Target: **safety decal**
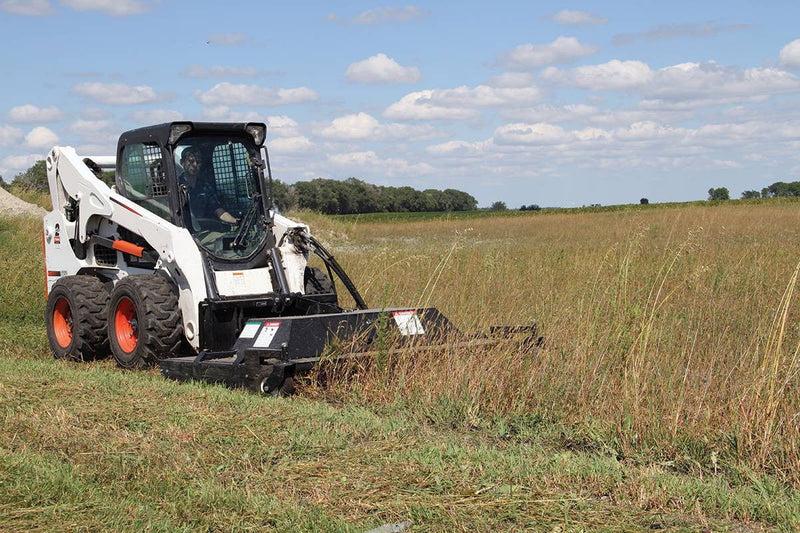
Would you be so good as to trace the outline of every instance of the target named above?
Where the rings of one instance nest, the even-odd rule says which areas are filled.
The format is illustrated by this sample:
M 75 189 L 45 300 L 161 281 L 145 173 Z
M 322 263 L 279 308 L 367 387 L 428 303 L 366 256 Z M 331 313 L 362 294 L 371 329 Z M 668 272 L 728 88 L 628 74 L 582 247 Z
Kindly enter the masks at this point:
M 255 337 L 259 329 L 262 324 L 262 321 L 248 321 L 245 325 L 240 335 L 240 338 L 251 338 Z
M 265 321 L 261 330 L 252 347 L 261 348 L 268 348 L 275 336 L 281 324 L 279 321 Z
M 405 336 L 416 335 L 424 335 L 425 333 L 422 323 L 415 310 L 408 310 L 406 311 L 393 311 L 392 315 L 396 323 L 401 334 Z

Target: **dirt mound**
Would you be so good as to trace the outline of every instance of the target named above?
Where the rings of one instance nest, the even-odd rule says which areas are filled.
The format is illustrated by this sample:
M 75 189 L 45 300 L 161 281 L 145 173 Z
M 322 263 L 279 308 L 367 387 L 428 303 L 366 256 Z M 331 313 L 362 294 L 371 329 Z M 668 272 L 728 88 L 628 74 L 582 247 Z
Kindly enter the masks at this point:
M 37 205 L 26 202 L 13 195 L 0 186 L 0 216 L 23 216 L 27 215 L 38 216 L 43 216 L 46 212 L 46 210 Z

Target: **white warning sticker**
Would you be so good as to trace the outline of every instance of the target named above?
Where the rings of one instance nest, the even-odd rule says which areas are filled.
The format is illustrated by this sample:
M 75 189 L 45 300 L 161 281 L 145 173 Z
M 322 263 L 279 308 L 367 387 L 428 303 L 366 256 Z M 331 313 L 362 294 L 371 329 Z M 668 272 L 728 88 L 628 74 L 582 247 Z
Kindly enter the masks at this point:
M 248 321 L 242 330 L 241 335 L 240 333 L 240 338 L 254 338 L 262 324 L 262 321 Z
M 264 322 L 260 333 L 254 342 L 253 347 L 262 348 L 268 348 L 275 336 L 280 326 L 281 322 L 275 321 L 268 321 Z
M 415 310 L 409 310 L 405 311 L 393 311 L 392 315 L 402 335 L 406 336 L 413 335 L 424 335 L 425 332 L 422 324 Z

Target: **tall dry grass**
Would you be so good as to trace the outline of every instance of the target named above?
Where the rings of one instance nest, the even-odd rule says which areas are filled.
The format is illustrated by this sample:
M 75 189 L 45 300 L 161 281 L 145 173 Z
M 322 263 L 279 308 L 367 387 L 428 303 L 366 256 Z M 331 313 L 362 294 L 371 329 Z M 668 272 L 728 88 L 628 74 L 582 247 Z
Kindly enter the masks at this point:
M 688 456 L 710 468 L 733 463 L 768 472 L 793 482 L 800 480 L 800 419 L 798 302 L 794 295 L 800 264 L 800 208 L 792 204 L 759 204 L 644 211 L 385 224 L 313 220 L 349 271 L 371 306 L 434 305 L 465 330 L 486 330 L 491 324 L 517 324 L 539 319 L 548 343 L 536 356 L 522 356 L 513 345 L 491 349 L 452 349 L 437 353 L 407 351 L 394 357 L 392 364 L 367 366 L 348 380 L 338 380 L 322 395 L 355 394 L 368 402 L 402 404 L 437 422 L 479 425 L 495 421 L 544 420 L 581 428 L 590 445 L 605 445 L 622 455 L 644 452 L 668 461 Z

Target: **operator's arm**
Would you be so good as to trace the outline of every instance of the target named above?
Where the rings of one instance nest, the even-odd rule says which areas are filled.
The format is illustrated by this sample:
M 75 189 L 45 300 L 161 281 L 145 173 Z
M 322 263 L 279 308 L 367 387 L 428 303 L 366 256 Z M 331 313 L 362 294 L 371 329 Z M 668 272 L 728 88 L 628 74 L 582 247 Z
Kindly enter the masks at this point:
M 218 219 L 229 224 L 235 224 L 238 220 L 233 216 L 223 207 L 217 207 L 213 212 Z M 213 188 L 209 188 L 207 194 L 207 204 L 210 208 L 213 206 L 219 206 L 221 203 L 219 196 Z
M 217 208 L 215 211 L 215 215 L 222 221 L 226 223 L 233 224 L 237 222 L 237 219 L 234 217 L 223 208 Z

